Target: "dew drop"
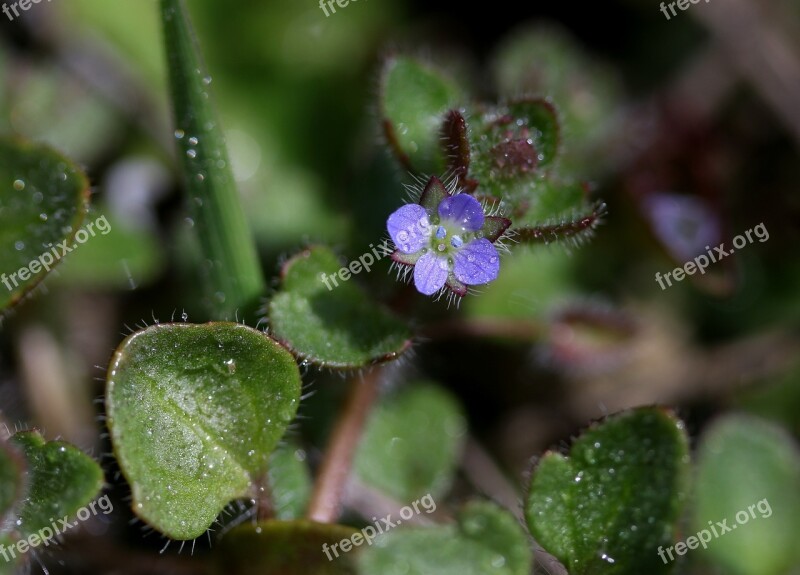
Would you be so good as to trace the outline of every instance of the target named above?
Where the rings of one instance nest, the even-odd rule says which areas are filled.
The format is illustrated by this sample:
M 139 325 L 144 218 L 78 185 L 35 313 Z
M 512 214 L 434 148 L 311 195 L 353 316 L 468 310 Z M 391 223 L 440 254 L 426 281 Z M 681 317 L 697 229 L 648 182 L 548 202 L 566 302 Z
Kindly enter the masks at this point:
M 179 129 L 176 129 L 174 133 L 175 138 L 181 140 L 179 139 L 183 139 L 185 135 L 185 133 L 183 130 Z
M 197 146 L 199 142 L 198 138 L 196 137 L 190 137 L 188 141 L 189 145 L 193 146 Z
M 601 555 L 601 559 L 611 564 L 615 564 L 615 560 L 610 556 L 604 553 Z
M 192 149 L 188 149 L 186 153 L 187 156 L 192 159 L 196 158 L 197 154 L 196 150 Z
M 234 360 L 230 359 L 224 362 L 227 368 L 229 374 L 234 374 L 236 371 L 236 364 Z
M 15 190 L 20 191 L 24 190 L 26 185 L 24 181 L 20 179 L 18 179 L 13 182 L 13 186 Z

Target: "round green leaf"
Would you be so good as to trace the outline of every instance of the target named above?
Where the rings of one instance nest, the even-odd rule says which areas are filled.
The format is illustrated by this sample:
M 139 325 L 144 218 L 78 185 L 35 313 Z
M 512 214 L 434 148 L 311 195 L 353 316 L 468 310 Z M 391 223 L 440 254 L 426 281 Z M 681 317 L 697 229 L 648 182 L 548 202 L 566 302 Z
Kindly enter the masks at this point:
M 657 553 L 658 547 L 670 545 L 683 500 L 688 469 L 688 440 L 682 423 L 668 412 L 655 408 L 642 408 L 617 415 L 589 429 L 574 442 L 569 457 L 550 452 L 540 460 L 532 478 L 526 512 L 526 518 L 532 534 L 543 547 L 561 561 L 572 575 L 634 575 L 667 573 L 673 566 L 663 562 Z
M 404 388 L 383 398 L 370 415 L 355 457 L 354 468 L 361 481 L 387 494 L 396 501 L 411 501 L 427 494 L 437 497 L 449 489 L 459 460 L 466 434 L 466 418 L 458 402 L 448 392 L 429 384 L 423 384 Z
M 271 333 L 299 357 L 327 367 L 338 368 L 356 368 L 396 359 L 410 346 L 410 334 L 406 325 L 368 297 L 351 278 L 347 281 L 336 275 L 342 265 L 329 248 L 318 246 L 300 253 L 285 264 L 282 274 L 283 283 L 281 291 L 270 301 L 268 311 Z
M 359 550 L 356 546 L 347 553 L 337 550 L 336 555 L 330 548 L 357 533 L 355 529 L 341 525 L 316 523 L 304 520 L 287 522 L 271 520 L 237 527 L 233 529 L 222 538 L 216 554 L 218 573 L 226 575 L 356 575 L 352 562 Z
M 88 180 L 81 170 L 64 157 L 49 148 L 16 140 L 0 139 L 0 312 L 16 303 L 43 279 L 50 269 L 75 247 L 74 237 L 82 222 L 88 207 L 89 189 Z
M 181 324 L 158 324 L 129 336 L 119 347 L 109 368 L 106 394 L 108 422 L 115 453 L 133 492 L 133 510 L 143 519 L 173 539 L 192 539 L 203 533 L 229 501 L 249 495 L 255 498 L 266 480 L 270 455 L 298 409 L 301 385 L 299 370 L 292 355 L 260 331 L 232 323 L 212 323 L 203 325 Z
M 709 540 L 705 549 L 699 547 L 695 553 L 723 567 L 726 572 L 744 575 L 779 575 L 800 564 L 800 549 L 797 545 L 797 535 L 800 531 L 800 450 L 791 437 L 780 428 L 758 418 L 738 415 L 724 418 L 712 425 L 702 438 L 698 455 L 693 532 L 707 531 L 702 537 Z
M 532 555 L 528 538 L 513 515 L 488 502 L 478 502 L 467 505 L 460 515 L 457 525 L 392 530 L 378 536 L 370 548 L 364 549 L 357 558 L 360 574 L 365 575 L 379 574 L 384 575 L 528 575 L 531 571 Z
M 27 469 L 25 473 L 26 495 L 17 511 L 18 517 L 14 529 L 24 538 L 36 533 L 64 516 L 72 516 L 93 500 L 102 488 L 104 481 L 102 469 L 95 461 L 73 445 L 62 441 L 45 442 L 44 438 L 36 431 L 16 433 L 9 441 L 20 449 L 27 462 Z

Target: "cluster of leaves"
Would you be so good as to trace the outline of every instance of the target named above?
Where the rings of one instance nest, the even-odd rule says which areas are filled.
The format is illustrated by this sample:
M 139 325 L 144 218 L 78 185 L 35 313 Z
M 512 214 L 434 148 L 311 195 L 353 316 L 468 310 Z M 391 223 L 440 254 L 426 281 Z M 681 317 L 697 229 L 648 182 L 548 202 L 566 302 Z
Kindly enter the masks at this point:
M 537 97 L 519 97 L 494 105 L 474 104 L 465 98 L 469 91 L 433 66 L 407 56 L 395 56 L 388 59 L 382 72 L 381 91 L 381 110 L 387 143 L 401 165 L 419 178 L 426 174 L 452 178 L 454 189 L 477 198 L 489 214 L 503 214 L 503 222 L 492 222 L 490 229 L 481 234 L 494 242 L 506 232 L 516 243 L 547 243 L 564 240 L 576 243 L 589 236 L 599 222 L 605 210 L 604 204 L 590 201 L 588 184 L 564 177 L 559 170 L 561 131 L 558 111 L 551 101 Z M 423 193 L 415 199 L 432 214 L 431 189 L 436 180 L 432 178 Z M 451 276 L 446 285 L 455 295 L 463 296 L 467 288 Z M 398 250 L 393 259 L 401 266 L 415 265 L 417 261 Z

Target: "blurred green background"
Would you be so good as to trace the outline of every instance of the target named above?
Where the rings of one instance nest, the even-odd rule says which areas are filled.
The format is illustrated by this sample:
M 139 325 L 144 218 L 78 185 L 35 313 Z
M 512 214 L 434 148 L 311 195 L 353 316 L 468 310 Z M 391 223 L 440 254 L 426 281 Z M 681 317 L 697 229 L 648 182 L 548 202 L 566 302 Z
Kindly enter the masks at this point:
M 564 119 L 562 167 L 608 204 L 609 214 L 591 242 L 579 247 L 547 246 L 519 249 L 504 260 L 500 279 L 454 309 L 411 295 L 406 309 L 422 324 L 434 324 L 451 314 L 494 336 L 515 327 L 539 326 L 536 338 L 471 338 L 455 332 L 417 347 L 412 368 L 448 386 L 464 402 L 472 429 L 512 478 L 520 477 L 530 457 L 573 433 L 591 419 L 631 406 L 655 403 L 675 404 L 695 435 L 717 415 L 733 410 L 759 415 L 800 436 L 800 160 L 800 10 L 795 2 L 733 2 L 725 7 L 696 5 L 667 22 L 655 2 L 618 1 L 546 7 L 500 1 L 472 7 L 453 1 L 359 0 L 327 17 L 313 0 L 190 0 L 189 5 L 207 63 L 245 209 L 270 280 L 284 259 L 309 243 L 329 243 L 349 260 L 385 237 L 385 218 L 405 200 L 412 178 L 395 163 L 383 145 L 377 102 L 381 57 L 403 51 L 443 66 L 480 100 L 504 99 L 528 91 L 553 98 Z M 38 425 L 99 454 L 109 451 L 97 419 L 103 372 L 114 348 L 133 326 L 174 319 L 205 320 L 196 276 L 199 259 L 174 165 L 164 63 L 156 3 L 152 0 L 57 0 L 36 5 L 12 23 L 0 16 L 0 131 L 51 144 L 86 167 L 93 185 L 92 218 L 105 213 L 114 231 L 72 253 L 40 292 L 4 320 L 0 334 L 0 407 L 7 426 Z M 770 235 L 713 267 L 707 277 L 691 277 L 662 292 L 653 277 L 683 264 L 679 244 L 687 226 L 712 226 L 723 242 L 763 222 Z M 314 396 L 300 410 L 309 417 L 300 433 L 312 460 L 319 455 L 342 386 L 337 375 L 313 373 Z M 687 194 L 704 207 L 703 216 L 666 217 L 647 208 L 655 194 Z M 389 300 L 396 283 L 386 260 L 358 278 L 378 299 Z M 131 548 L 164 545 L 118 523 Z

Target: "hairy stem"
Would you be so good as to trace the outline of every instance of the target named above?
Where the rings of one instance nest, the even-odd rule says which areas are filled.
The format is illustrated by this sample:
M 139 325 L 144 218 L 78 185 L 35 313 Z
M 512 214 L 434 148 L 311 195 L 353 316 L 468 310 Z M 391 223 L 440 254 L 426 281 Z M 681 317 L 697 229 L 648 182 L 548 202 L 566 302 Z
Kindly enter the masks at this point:
M 308 519 L 324 523 L 331 523 L 336 521 L 339 515 L 354 457 L 367 418 L 379 394 L 379 387 L 382 370 L 377 367 L 364 376 L 355 378 L 352 382 L 349 397 L 336 425 L 329 444 L 316 482 L 307 514 Z

